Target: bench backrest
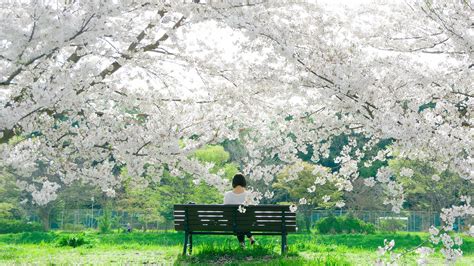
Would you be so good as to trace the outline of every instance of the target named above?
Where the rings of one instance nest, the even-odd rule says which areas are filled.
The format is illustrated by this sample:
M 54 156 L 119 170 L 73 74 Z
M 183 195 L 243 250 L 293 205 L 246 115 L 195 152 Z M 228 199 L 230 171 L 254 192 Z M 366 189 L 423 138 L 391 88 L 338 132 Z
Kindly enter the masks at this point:
M 239 205 L 214 205 L 192 204 L 184 204 L 180 205 L 174 205 L 174 217 L 175 229 L 178 231 L 222 231 L 245 232 L 249 231 L 272 232 L 296 232 L 296 214 L 290 210 L 288 205 L 264 205 L 244 206 L 246 212 L 242 213 L 238 211 Z

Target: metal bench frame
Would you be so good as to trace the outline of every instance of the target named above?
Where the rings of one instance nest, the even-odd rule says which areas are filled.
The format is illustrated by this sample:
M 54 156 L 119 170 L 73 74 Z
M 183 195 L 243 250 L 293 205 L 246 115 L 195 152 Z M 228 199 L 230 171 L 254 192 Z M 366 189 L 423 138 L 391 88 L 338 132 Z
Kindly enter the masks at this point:
M 246 212 L 241 214 L 238 210 L 239 205 L 225 205 L 185 204 L 178 204 L 174 206 L 174 211 L 175 231 L 185 231 L 184 239 L 183 254 L 185 256 L 188 246 L 190 255 L 192 252 L 192 243 L 193 235 L 235 235 L 238 233 L 251 231 L 253 235 L 281 235 L 281 255 L 287 253 L 287 233 L 296 232 L 296 214 L 289 209 L 289 205 L 261 205 L 245 206 Z

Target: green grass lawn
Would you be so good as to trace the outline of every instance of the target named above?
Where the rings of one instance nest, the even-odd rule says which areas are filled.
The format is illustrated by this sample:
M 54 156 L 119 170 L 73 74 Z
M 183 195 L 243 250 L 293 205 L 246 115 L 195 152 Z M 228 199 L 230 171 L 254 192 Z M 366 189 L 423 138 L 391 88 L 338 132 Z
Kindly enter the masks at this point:
M 48 233 L 25 233 L 0 235 L 0 264 L 4 265 L 19 264 L 55 265 L 74 264 L 98 264 L 102 265 L 121 264 L 202 265 L 213 264 L 245 265 L 372 265 L 377 256 L 375 252 L 378 246 L 383 245 L 383 239 L 395 239 L 396 245 L 395 252 L 400 252 L 413 247 L 424 241 L 428 235 L 423 233 L 380 233 L 372 235 L 328 235 L 306 234 L 292 234 L 288 236 L 289 250 L 288 255 L 284 257 L 279 255 L 280 247 L 280 237 L 274 236 L 258 236 L 258 245 L 241 250 L 234 236 L 194 236 L 194 245 L 193 256 L 181 257 L 183 234 L 175 232 L 163 232 L 99 234 L 94 232 L 86 232 L 86 238 L 91 242 L 78 248 L 58 246 L 58 239 L 72 234 L 70 233 L 52 232 Z M 465 256 L 455 265 L 474 265 L 474 238 L 464 238 L 463 250 Z M 414 254 L 404 256 L 401 265 L 416 265 L 416 258 Z M 440 253 L 436 252 L 431 258 L 434 265 L 443 265 L 443 260 Z

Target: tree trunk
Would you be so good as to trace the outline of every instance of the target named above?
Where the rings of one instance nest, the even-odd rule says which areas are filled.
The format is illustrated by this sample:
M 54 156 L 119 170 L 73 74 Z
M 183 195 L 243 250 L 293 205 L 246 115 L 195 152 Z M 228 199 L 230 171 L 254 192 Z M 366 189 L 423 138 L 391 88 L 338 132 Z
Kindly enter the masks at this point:
M 50 229 L 50 216 L 51 208 L 46 206 L 47 207 L 41 207 L 38 212 L 41 222 L 45 231 L 49 231 Z
M 310 232 L 311 226 L 311 216 L 307 214 L 306 213 L 305 218 L 306 229 L 309 233 Z
M 304 217 L 305 225 L 307 232 L 310 232 L 311 226 L 311 222 L 312 208 L 309 207 L 303 211 Z

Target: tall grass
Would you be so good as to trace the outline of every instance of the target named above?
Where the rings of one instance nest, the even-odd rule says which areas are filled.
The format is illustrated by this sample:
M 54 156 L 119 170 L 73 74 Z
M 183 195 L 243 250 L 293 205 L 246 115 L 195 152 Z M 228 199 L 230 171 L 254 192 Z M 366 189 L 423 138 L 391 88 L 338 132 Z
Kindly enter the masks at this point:
M 372 264 L 375 260 L 377 247 L 383 245 L 383 239 L 394 239 L 396 244 L 394 251 L 400 253 L 419 244 L 429 237 L 427 233 L 380 233 L 368 235 L 359 234 L 339 235 L 299 234 L 289 234 L 288 239 L 288 255 L 280 256 L 281 238 L 277 236 L 257 236 L 257 244 L 242 250 L 235 236 L 193 235 L 193 254 L 189 256 L 181 256 L 184 236 L 182 232 L 151 232 L 115 233 L 103 234 L 91 231 L 85 231 L 84 236 L 92 244 L 75 248 L 67 247 L 57 247 L 58 239 L 72 237 L 78 233 L 56 232 L 38 232 L 11 234 L 0 234 L 0 264 L 13 264 L 46 263 L 53 262 L 71 264 L 78 260 L 86 261 L 94 258 L 98 264 L 109 264 L 115 262 L 126 264 L 147 262 L 147 264 L 207 265 L 212 264 L 241 265 L 351 265 Z M 459 265 L 474 265 L 474 238 L 466 237 L 462 246 L 466 262 Z M 414 255 L 408 255 L 404 262 L 409 265 L 416 264 Z M 441 255 L 438 251 L 434 256 L 438 263 L 444 263 Z
M 290 249 L 319 251 L 322 249 L 331 249 L 331 247 L 341 249 L 357 249 L 375 251 L 378 246 L 382 245 L 384 239 L 394 239 L 396 244 L 395 249 L 407 249 L 418 245 L 430 236 L 426 233 L 411 233 L 399 232 L 397 233 L 380 233 L 368 235 L 360 234 L 322 235 L 313 233 L 311 234 L 292 234 L 288 235 L 288 244 Z M 183 232 L 151 232 L 143 233 L 139 232 L 129 233 L 121 233 L 99 234 L 93 231 L 87 231 L 83 233 L 89 238 L 96 239 L 101 245 L 128 245 L 135 244 L 142 245 L 173 246 L 182 245 L 184 237 Z M 0 234 L 0 243 L 9 244 L 28 244 L 53 243 L 63 236 L 78 234 L 77 233 L 55 232 L 26 232 L 28 233 L 8 234 Z M 195 250 L 199 249 L 201 245 L 208 245 L 213 243 L 217 243 L 221 246 L 229 246 L 238 247 L 237 239 L 233 236 L 197 235 L 193 237 Z M 270 246 L 278 252 L 280 248 L 280 238 L 277 236 L 258 236 L 257 239 L 259 244 L 263 246 Z M 464 254 L 474 254 L 474 238 L 470 237 L 464 237 L 464 242 L 462 246 Z

